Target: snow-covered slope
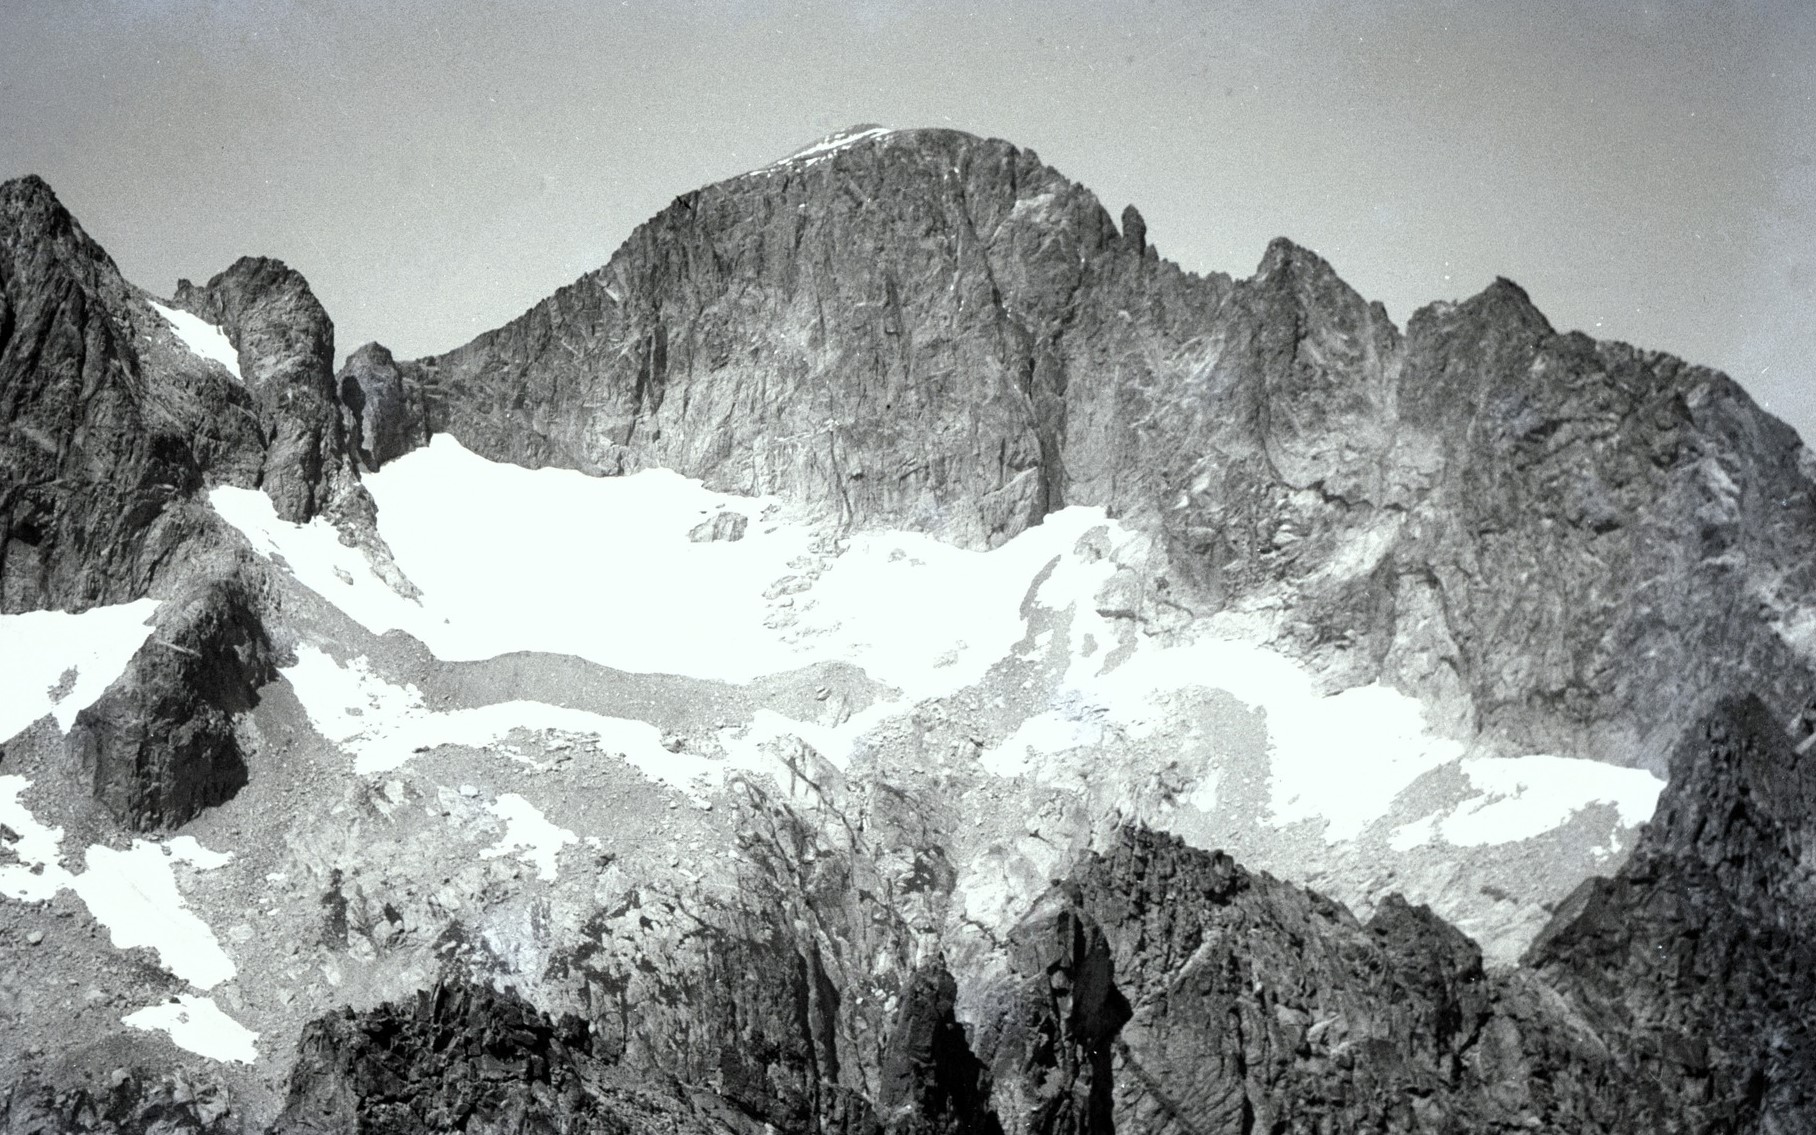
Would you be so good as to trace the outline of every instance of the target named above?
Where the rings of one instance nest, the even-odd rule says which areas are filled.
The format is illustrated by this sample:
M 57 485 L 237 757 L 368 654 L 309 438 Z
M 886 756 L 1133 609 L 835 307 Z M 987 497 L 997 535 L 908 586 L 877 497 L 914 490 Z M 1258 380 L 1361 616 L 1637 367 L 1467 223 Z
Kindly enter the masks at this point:
M 844 536 L 775 501 L 727 496 L 663 470 L 602 479 L 554 468 L 532 471 L 483 460 L 444 435 L 368 478 L 384 539 L 419 595 L 402 597 L 323 521 L 301 526 L 278 521 L 259 492 L 217 488 L 211 500 L 260 550 L 369 632 L 405 631 L 442 663 L 563 654 L 616 671 L 743 687 L 838 663 L 863 675 L 869 702 L 832 725 L 767 710 L 669 749 L 653 723 L 520 696 L 443 710 L 364 655 L 302 644 L 286 674 L 316 731 L 346 751 L 352 774 L 378 774 L 448 744 L 534 761 L 506 743 L 516 731 L 552 731 L 702 800 L 765 762 L 761 751 L 788 737 L 849 773 L 854 753 L 872 776 L 911 758 L 890 734 L 928 704 L 976 703 L 965 724 L 979 742 L 955 758 L 968 777 L 1033 801 L 1073 798 L 1128 811 L 1157 826 L 1240 849 L 1250 862 L 1318 882 L 1361 907 L 1390 879 L 1477 932 L 1493 955 L 1510 960 L 1531 937 L 1561 885 L 1615 857 L 1649 814 L 1663 781 L 1643 770 L 1615 768 L 1574 753 L 1489 759 L 1430 729 L 1418 701 L 1382 685 L 1336 690 L 1262 641 L 1140 633 L 1116 590 L 1150 549 L 1144 539 L 1095 508 L 1065 508 L 992 552 L 965 551 L 916 533 L 882 530 Z M 1552 869 L 1509 871 L 1497 901 L 1419 883 L 1438 864 L 1470 863 L 1486 875 L 1508 862 L 1503 845 L 1521 845 Z M 688 534 L 724 512 L 747 520 L 743 539 L 697 541 Z M 1170 788 L 1155 795 L 1132 789 L 1163 769 Z M 1223 729 L 1214 705 L 1251 723 Z

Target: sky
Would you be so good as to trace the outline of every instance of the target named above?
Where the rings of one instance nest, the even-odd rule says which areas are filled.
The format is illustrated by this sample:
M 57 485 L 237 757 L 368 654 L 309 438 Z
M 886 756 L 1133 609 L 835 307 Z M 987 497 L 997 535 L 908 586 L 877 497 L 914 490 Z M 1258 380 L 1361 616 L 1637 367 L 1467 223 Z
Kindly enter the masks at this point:
M 607 259 L 633 228 L 685 191 L 762 165 L 850 123 L 953 127 L 1015 142 L 1094 191 L 1113 216 L 1136 203 L 1161 254 L 1192 271 L 1250 275 L 1277 234 L 1316 250 L 1399 323 L 1426 302 L 1468 297 L 1501 275 L 1520 283 L 1557 326 L 1671 352 L 1730 373 L 1773 411 L 1816 439 L 1816 5 L 1797 0 L 1447 2 L 1194 0 L 924 2 L 900 0 L 445 0 L 413 4 L 362 0 L 0 0 L 0 179 L 38 172 L 137 284 L 167 296 L 180 276 L 203 281 L 243 254 L 276 255 L 304 273 L 336 322 L 340 355 L 376 338 L 405 358 L 446 350 L 504 322 Z

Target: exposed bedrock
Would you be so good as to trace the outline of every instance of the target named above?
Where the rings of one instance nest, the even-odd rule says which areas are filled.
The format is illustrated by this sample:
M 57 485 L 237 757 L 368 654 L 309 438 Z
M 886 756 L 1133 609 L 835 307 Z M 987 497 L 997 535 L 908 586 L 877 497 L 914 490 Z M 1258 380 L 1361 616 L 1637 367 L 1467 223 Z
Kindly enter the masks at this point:
M 377 343 L 368 343 L 348 357 L 335 379 L 342 405 L 346 408 L 350 447 L 365 470 L 372 471 L 428 440 L 421 390 L 412 390 L 402 370 L 387 348 Z
M 234 574 L 200 578 L 161 606 L 151 633 L 118 680 L 93 704 L 79 712 L 66 740 L 70 759 L 86 787 L 124 826 L 140 831 L 174 828 L 230 797 L 248 782 L 247 755 L 235 730 L 235 719 L 254 707 L 258 689 L 275 676 L 272 644 L 246 585 Z
M 112 260 L 35 176 L 0 185 L 0 491 L 0 611 L 79 608 L 134 599 L 158 590 L 163 578 L 185 576 L 184 552 L 207 525 L 192 507 L 200 490 L 210 482 L 265 487 L 285 519 L 303 521 L 325 510 L 344 526 L 369 527 L 372 509 L 347 455 L 332 374 L 332 325 L 300 275 L 274 260 L 244 259 L 200 289 L 183 283 L 174 304 L 223 327 L 237 350 L 243 382 L 186 348 L 141 290 L 123 280 Z
M 253 397 L 264 442 L 263 464 L 258 481 L 285 520 L 303 522 L 318 514 L 339 509 L 369 521 L 373 507 L 360 486 L 333 369 L 333 323 L 300 274 L 276 259 L 244 257 L 200 287 L 179 280 L 174 303 L 222 327 L 238 352 L 242 376 Z

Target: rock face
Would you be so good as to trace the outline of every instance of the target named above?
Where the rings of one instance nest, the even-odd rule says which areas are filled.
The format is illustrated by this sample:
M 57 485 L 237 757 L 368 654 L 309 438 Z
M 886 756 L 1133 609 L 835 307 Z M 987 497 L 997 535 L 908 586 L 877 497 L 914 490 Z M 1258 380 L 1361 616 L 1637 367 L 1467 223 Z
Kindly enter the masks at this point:
M 154 347 L 140 348 L 158 320 L 40 179 L 24 178 L 0 185 L 0 420 L 6 433 L 0 452 L 0 611 L 84 607 L 142 596 L 204 522 L 186 505 L 211 463 L 232 467 L 237 456 L 257 444 L 256 434 L 234 408 L 246 408 L 246 397 L 223 372 L 173 357 L 162 367 L 149 366 Z
M 301 523 L 337 504 L 369 517 L 372 508 L 357 483 L 333 370 L 334 344 L 332 322 L 299 273 L 273 258 L 243 258 L 199 288 L 185 280 L 179 282 L 174 304 L 224 328 L 239 354 L 241 373 L 255 403 L 265 451 L 259 481 L 283 519 Z
M 351 355 L 335 378 L 342 404 L 347 408 L 351 447 L 366 470 L 373 471 L 425 441 L 428 435 L 420 392 L 409 390 L 402 371 L 388 349 L 377 343 L 369 343 Z
M 80 711 L 66 741 L 71 759 L 97 799 L 125 826 L 141 831 L 180 826 L 205 808 L 225 801 L 248 781 L 246 756 L 235 733 L 234 719 L 256 705 L 258 689 L 275 676 L 272 647 L 253 600 L 236 576 L 205 577 L 163 605 L 152 633 L 121 676 L 94 704 Z
M 301 276 L 274 259 L 243 259 L 201 288 L 182 282 L 173 305 L 222 328 L 237 351 L 239 376 L 195 353 L 143 292 L 122 279 L 115 265 L 36 177 L 0 185 L 0 552 L 0 612 L 75 610 L 154 595 L 170 599 L 158 629 L 118 684 L 82 714 L 68 741 L 76 765 L 107 809 L 135 831 L 174 826 L 231 795 L 248 775 L 230 719 L 253 704 L 252 690 L 272 676 L 269 646 L 244 564 L 227 551 L 236 540 L 200 495 L 215 483 L 266 489 L 283 518 L 299 522 L 328 513 L 350 538 L 372 545 L 373 510 L 348 453 L 332 372 L 333 326 Z
M 1723 376 L 1668 357 L 1555 331 L 1516 286 L 1502 280 L 1468 301 L 1423 309 L 1402 333 L 1311 252 L 1276 240 L 1250 280 L 1192 276 L 1147 254 L 1145 222 L 1128 210 L 1121 235 L 1093 197 L 1019 148 L 944 130 L 884 133 L 689 193 L 635 232 L 606 266 L 458 351 L 401 365 L 406 396 L 382 394 L 384 404 L 425 404 L 428 425 L 495 459 L 608 473 L 661 465 L 739 492 L 772 493 L 823 506 L 852 522 L 913 526 L 974 547 L 998 544 L 1063 504 L 1092 504 L 1156 530 L 1167 553 L 1149 572 L 1139 613 L 1150 629 L 1221 617 L 1317 664 L 1336 689 L 1380 680 L 1425 698 L 1452 731 L 1512 752 L 1592 752 L 1628 764 L 1658 757 L 1737 675 L 1787 711 L 1809 683 L 1806 622 L 1816 509 L 1797 438 Z
M 0 1090 L 0 1130 L 9 1135 L 233 1135 L 243 1129 L 225 1092 L 216 1084 L 192 1079 L 188 1075 L 158 1076 L 122 1067 L 114 1071 L 103 1086 L 68 1088 L 33 1083 L 19 1084 Z
M 1091 195 L 1016 147 L 951 132 L 868 129 L 676 200 L 596 272 L 458 351 L 406 363 L 369 344 L 332 375 L 332 324 L 299 275 L 274 260 L 245 259 L 174 303 L 226 331 L 243 380 L 194 354 L 35 179 L 0 186 L 0 611 L 164 598 L 158 625 L 121 678 L 77 717 L 63 756 L 126 828 L 168 829 L 229 798 L 257 769 L 245 720 L 291 631 L 310 630 L 337 723 L 297 699 L 271 723 L 315 759 L 279 796 L 304 819 L 264 839 L 230 896 L 258 904 L 229 934 L 235 963 L 284 980 L 224 983 L 215 1010 L 255 1021 L 260 1060 L 237 1084 L 285 1094 L 251 1119 L 176 1081 L 130 1072 L 111 1087 L 33 1084 L 4 1097 L 9 1130 L 371 1132 L 804 1131 L 870 1135 L 1413 1131 L 1784 1132 L 1813 1129 L 1816 902 L 1805 869 L 1816 782 L 1781 725 L 1807 700 L 1816 638 L 1816 497 L 1803 447 L 1720 374 L 1553 328 L 1511 282 L 1394 325 L 1311 252 L 1277 240 L 1248 280 L 1191 276 L 1159 258 L 1132 206 L 1117 227 Z M 329 517 L 350 541 L 375 540 L 359 480 L 435 430 L 495 459 L 613 474 L 660 466 L 861 525 L 910 526 L 977 549 L 1001 544 L 1069 504 L 1099 506 L 1134 532 L 1072 608 L 1118 624 L 1104 654 L 1208 630 L 1262 640 L 1311 664 L 1331 688 L 1397 685 L 1476 751 L 1601 756 L 1672 773 L 1656 819 L 1618 874 L 1578 889 L 1516 969 L 1490 972 L 1475 942 L 1425 908 L 1385 895 L 1365 921 L 1331 899 L 1113 815 L 1190 790 L 1170 765 L 1095 798 L 1082 776 L 1026 811 L 1017 795 L 960 799 L 1008 728 L 1071 629 L 1022 602 L 1028 637 L 976 684 L 878 718 L 839 761 L 813 747 L 882 702 L 873 676 L 846 662 L 707 693 L 683 675 L 595 675 L 584 659 L 485 659 L 461 681 L 503 687 L 565 673 L 558 700 L 619 689 L 622 734 L 730 772 L 712 800 L 637 780 L 627 757 L 530 728 L 349 778 L 345 740 L 438 739 L 507 703 L 451 701 L 454 664 L 330 609 L 336 601 L 237 547 L 199 495 L 216 483 L 264 489 L 287 521 Z M 792 603 L 802 574 L 831 571 L 840 533 L 820 530 L 767 597 Z M 619 810 L 584 840 L 521 793 Z M 486 745 L 514 755 L 510 793 L 433 779 L 481 768 Z M 700 509 L 679 529 L 701 543 L 746 537 L 744 514 Z M 50 836 L 0 828 L 0 851 L 20 863 Z M 1249 713 L 1205 710 L 1210 727 L 1266 735 Z
M 480 988 L 439 986 L 418 996 L 414 1005 L 386 1005 L 368 1014 L 343 1013 L 313 1022 L 305 1031 L 285 1110 L 272 1133 L 400 1135 L 458 1130 L 503 1135 L 542 1131 L 635 1135 L 646 1132 L 678 1135 L 715 1130 L 682 1102 L 613 1077 L 610 1064 L 595 1055 L 586 1023 L 571 1017 L 554 1022 L 518 998 Z
M 1577 1008 L 1582 1021 L 1607 1043 L 1617 1064 L 1632 1071 L 1663 1131 L 1795 1131 L 1816 1129 L 1816 1045 L 1808 1026 L 1816 1006 L 1816 940 L 1808 862 L 1816 813 L 1816 760 L 1793 752 L 1780 723 L 1756 698 L 1727 700 L 1679 749 L 1672 763 L 1673 783 L 1635 854 L 1616 878 L 1587 880 L 1528 954 L 1528 964 Z
M 244 384 L 190 352 L 39 179 L 29 176 L 0 185 L 0 419 L 7 433 L 0 455 L 0 611 L 71 609 L 138 598 L 157 589 L 161 577 L 186 574 L 180 556 L 212 523 L 194 497 L 207 482 L 266 487 L 285 519 L 302 521 L 332 506 L 351 522 L 370 521 L 371 508 L 346 456 L 332 376 L 332 325 L 300 275 L 276 261 L 244 259 L 200 289 L 184 283 L 174 304 L 223 326 L 238 351 Z

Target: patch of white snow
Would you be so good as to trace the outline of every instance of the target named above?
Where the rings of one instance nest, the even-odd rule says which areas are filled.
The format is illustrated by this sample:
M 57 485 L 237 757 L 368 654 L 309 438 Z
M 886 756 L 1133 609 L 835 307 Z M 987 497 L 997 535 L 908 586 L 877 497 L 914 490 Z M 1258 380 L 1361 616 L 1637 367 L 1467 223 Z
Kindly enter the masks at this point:
M 222 1011 L 210 997 L 181 994 L 171 1001 L 139 1010 L 123 1018 L 123 1023 L 136 1029 L 165 1032 L 178 1047 L 214 1060 L 254 1064 L 258 1057 L 256 1042 L 258 1035 Z
M 48 713 L 54 715 L 60 729 L 67 733 L 79 711 L 92 704 L 120 674 L 151 633 L 150 621 L 160 602 L 149 598 L 118 605 L 95 607 L 83 612 L 38 611 L 0 616 L 0 739 L 9 738 Z
M 188 856 L 180 850 L 144 840 L 135 840 L 131 848 L 123 852 L 96 845 L 86 849 L 86 871 L 71 878 L 70 884 L 97 920 L 108 928 L 113 944 L 122 950 L 140 946 L 154 949 L 165 969 L 203 991 L 233 977 L 237 970 L 206 923 L 186 907 L 175 883 L 171 862 Z
M 870 140 L 881 138 L 895 132 L 890 128 L 879 126 L 868 126 L 842 130 L 829 135 L 771 164 L 767 169 L 773 169 L 790 165 L 811 165 L 840 151 Z
M 1614 806 L 1624 827 L 1635 827 L 1650 819 L 1666 782 L 1646 770 L 1623 767 L 1592 760 L 1545 755 L 1530 755 L 1508 758 L 1474 758 L 1462 761 L 1460 767 L 1479 794 L 1461 803 L 1437 824 L 1444 841 L 1461 847 L 1512 842 L 1532 838 L 1567 823 L 1576 812 L 1598 801 Z
M 662 746 L 662 733 L 650 723 L 533 701 L 517 700 L 445 711 L 430 710 L 416 686 L 392 684 L 373 672 L 363 656 L 342 665 L 317 647 L 298 647 L 295 664 L 280 671 L 291 684 L 314 728 L 353 756 L 355 772 L 367 775 L 388 771 L 406 763 L 414 754 L 443 744 L 483 748 L 499 744 L 514 730 L 551 730 L 594 739 L 602 749 L 617 754 L 650 779 L 688 791 L 698 791 L 698 781 L 715 773 L 716 763 L 694 754 L 673 752 Z
M 579 842 L 575 833 L 551 823 L 539 809 L 522 796 L 514 793 L 503 793 L 488 810 L 506 822 L 506 832 L 498 844 L 481 852 L 482 858 L 492 858 L 518 851 L 521 859 L 537 867 L 541 880 L 552 881 L 557 878 L 557 857 L 562 847 Z
M 186 906 L 176 886 L 172 863 L 186 861 L 203 870 L 219 867 L 231 857 L 202 847 L 193 837 L 179 836 L 165 843 L 137 839 L 127 852 L 96 845 L 85 850 L 85 870 L 74 874 L 61 865 L 62 829 L 42 826 L 18 798 L 29 783 L 22 775 L 0 776 L 0 820 L 21 836 L 10 847 L 20 862 L 0 865 L 0 894 L 27 901 L 45 901 L 64 888 L 72 889 L 109 931 L 113 944 L 122 950 L 142 945 L 155 950 L 166 970 L 202 990 L 233 977 L 235 968 L 209 927 Z
M 166 306 L 149 300 L 150 305 L 172 328 L 178 337 L 191 352 L 201 358 L 213 361 L 224 367 L 235 380 L 243 381 L 239 366 L 238 355 L 229 338 L 221 328 L 191 313 Z

